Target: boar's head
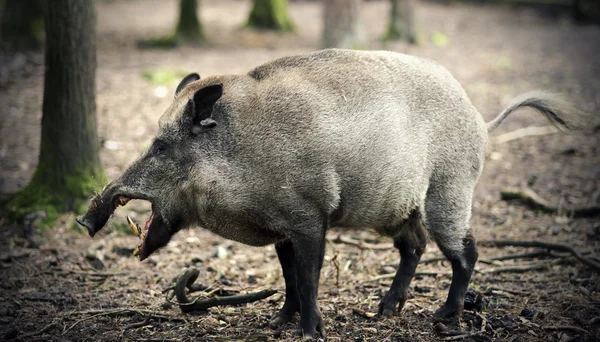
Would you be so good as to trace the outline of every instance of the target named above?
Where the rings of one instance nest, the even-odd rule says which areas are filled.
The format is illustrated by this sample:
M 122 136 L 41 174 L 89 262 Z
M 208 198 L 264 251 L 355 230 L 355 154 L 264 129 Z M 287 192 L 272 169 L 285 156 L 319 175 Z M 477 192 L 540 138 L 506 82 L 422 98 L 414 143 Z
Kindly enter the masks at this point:
M 76 219 L 78 223 L 86 228 L 92 237 L 103 228 L 115 209 L 133 199 L 147 200 L 152 204 L 152 213 L 142 229 L 128 218 L 128 222 L 135 234 L 140 237 L 140 242 L 133 253 L 143 260 L 158 249 L 166 245 L 174 234 L 183 228 L 195 222 L 193 204 L 194 199 L 182 189 L 189 187 L 191 175 L 195 166 L 209 155 L 210 136 L 214 133 L 217 122 L 212 118 L 213 108 L 222 95 L 222 84 L 208 82 L 206 86 L 183 88 L 201 78 L 196 74 L 190 74 L 183 79 L 177 88 L 174 102 L 160 119 L 158 132 L 148 150 L 144 153 L 121 175 L 109 184 L 92 199 L 87 212 Z

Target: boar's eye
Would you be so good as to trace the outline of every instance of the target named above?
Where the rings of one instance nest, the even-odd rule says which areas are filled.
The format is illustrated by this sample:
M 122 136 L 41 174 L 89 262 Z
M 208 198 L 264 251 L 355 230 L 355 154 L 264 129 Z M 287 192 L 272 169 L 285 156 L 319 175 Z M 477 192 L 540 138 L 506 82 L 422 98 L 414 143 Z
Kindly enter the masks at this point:
M 165 142 L 159 139 L 156 139 L 153 143 L 150 150 L 152 155 L 157 155 L 162 153 L 166 150 L 167 146 Z

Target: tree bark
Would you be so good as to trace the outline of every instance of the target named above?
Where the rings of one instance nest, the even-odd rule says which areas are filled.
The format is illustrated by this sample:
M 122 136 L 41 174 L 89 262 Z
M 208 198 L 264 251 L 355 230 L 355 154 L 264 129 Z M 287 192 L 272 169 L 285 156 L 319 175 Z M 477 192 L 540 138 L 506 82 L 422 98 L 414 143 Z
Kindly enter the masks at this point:
M 198 1 L 196 0 L 180 0 L 180 7 L 179 18 L 175 35 L 179 38 L 185 41 L 200 41 L 204 39 L 204 35 L 202 27 L 197 15 Z
M 1 23 L 0 34 L 1 40 L 8 43 L 13 47 L 19 49 L 36 49 L 40 48 L 43 29 L 43 18 L 42 3 L 38 0 L 5 0 Z
M 288 4 L 288 0 L 254 0 L 252 9 L 246 26 L 248 27 L 260 29 L 280 31 L 294 31 L 294 26 L 287 13 Z
M 384 40 L 403 40 L 412 43 L 416 43 L 416 37 L 414 25 L 414 4 L 415 0 L 391 0 L 390 22 Z
M 361 0 L 324 0 L 324 16 L 323 20 L 324 26 L 321 44 L 321 48 L 358 48 L 362 47 L 364 40 L 360 22 L 360 12 Z
M 95 3 L 91 0 L 54 0 L 48 3 L 45 21 L 46 38 L 45 73 L 40 151 L 36 170 L 30 183 L 12 201 L 13 212 L 18 216 L 28 211 L 45 210 L 50 221 L 60 213 L 79 209 L 89 195 L 106 181 L 99 157 L 99 141 L 97 133 L 95 94 L 96 46 L 95 28 L 96 20 Z

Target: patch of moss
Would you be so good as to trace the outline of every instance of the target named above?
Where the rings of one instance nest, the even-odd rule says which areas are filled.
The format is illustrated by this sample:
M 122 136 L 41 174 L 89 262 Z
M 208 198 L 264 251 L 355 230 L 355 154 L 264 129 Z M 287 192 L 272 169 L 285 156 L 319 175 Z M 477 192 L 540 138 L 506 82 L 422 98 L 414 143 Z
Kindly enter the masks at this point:
M 147 79 L 153 84 L 157 86 L 164 86 L 179 82 L 181 79 L 187 75 L 187 73 L 182 71 L 177 70 L 165 69 L 157 69 L 155 70 L 147 70 L 143 71 L 142 76 Z
M 181 42 L 177 35 L 174 34 L 169 36 L 155 39 L 151 39 L 138 41 L 137 46 L 140 48 L 152 48 L 167 49 L 171 49 L 177 47 Z
M 64 213 L 74 211 L 79 214 L 85 210 L 87 200 L 91 194 L 96 193 L 108 182 L 102 170 L 92 170 L 92 172 L 82 172 L 69 175 L 65 175 L 63 185 L 59 187 L 43 182 L 40 173 L 42 168 L 38 168 L 31 181 L 24 189 L 14 195 L 5 205 L 6 216 L 10 221 L 21 222 L 28 213 L 39 211 L 44 211 L 47 216 L 42 222 L 42 228 L 51 227 L 58 218 Z
M 280 31 L 285 32 L 293 32 L 295 29 L 294 25 L 289 18 L 287 12 L 288 3 L 287 0 L 255 0 L 248 21 L 244 27 L 251 28 Z

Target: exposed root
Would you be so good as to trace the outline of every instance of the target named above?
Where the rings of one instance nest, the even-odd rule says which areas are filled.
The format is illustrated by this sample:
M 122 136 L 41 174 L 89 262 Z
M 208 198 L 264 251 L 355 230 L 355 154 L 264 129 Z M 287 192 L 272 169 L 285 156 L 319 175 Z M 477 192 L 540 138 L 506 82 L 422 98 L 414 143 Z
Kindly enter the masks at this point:
M 548 213 L 556 213 L 560 211 L 571 214 L 575 217 L 587 217 L 600 215 L 600 206 L 584 206 L 562 207 L 555 206 L 548 201 L 542 198 L 531 189 L 527 188 L 520 189 L 514 188 L 507 188 L 502 190 L 501 191 L 501 199 L 506 201 L 511 200 L 519 200 L 523 202 L 533 209 Z
M 270 297 L 278 291 L 272 290 L 265 290 L 257 292 L 240 295 L 235 295 L 220 297 L 217 296 L 199 301 L 199 297 L 191 301 L 187 297 L 185 289 L 192 287 L 199 274 L 199 271 L 195 269 L 188 269 L 178 279 L 174 290 L 179 306 L 182 312 L 187 313 L 197 311 L 204 311 L 211 307 L 218 306 L 243 304 L 258 301 Z
M 597 272 L 600 272 L 600 264 L 596 261 L 589 257 L 585 257 L 571 246 L 565 244 L 553 243 L 538 241 L 524 241 L 502 240 L 491 240 L 489 241 L 480 241 L 478 245 L 482 246 L 503 247 L 507 246 L 524 247 L 531 247 L 544 248 L 550 250 L 558 251 L 567 252 L 574 256 L 580 261 L 593 269 Z

